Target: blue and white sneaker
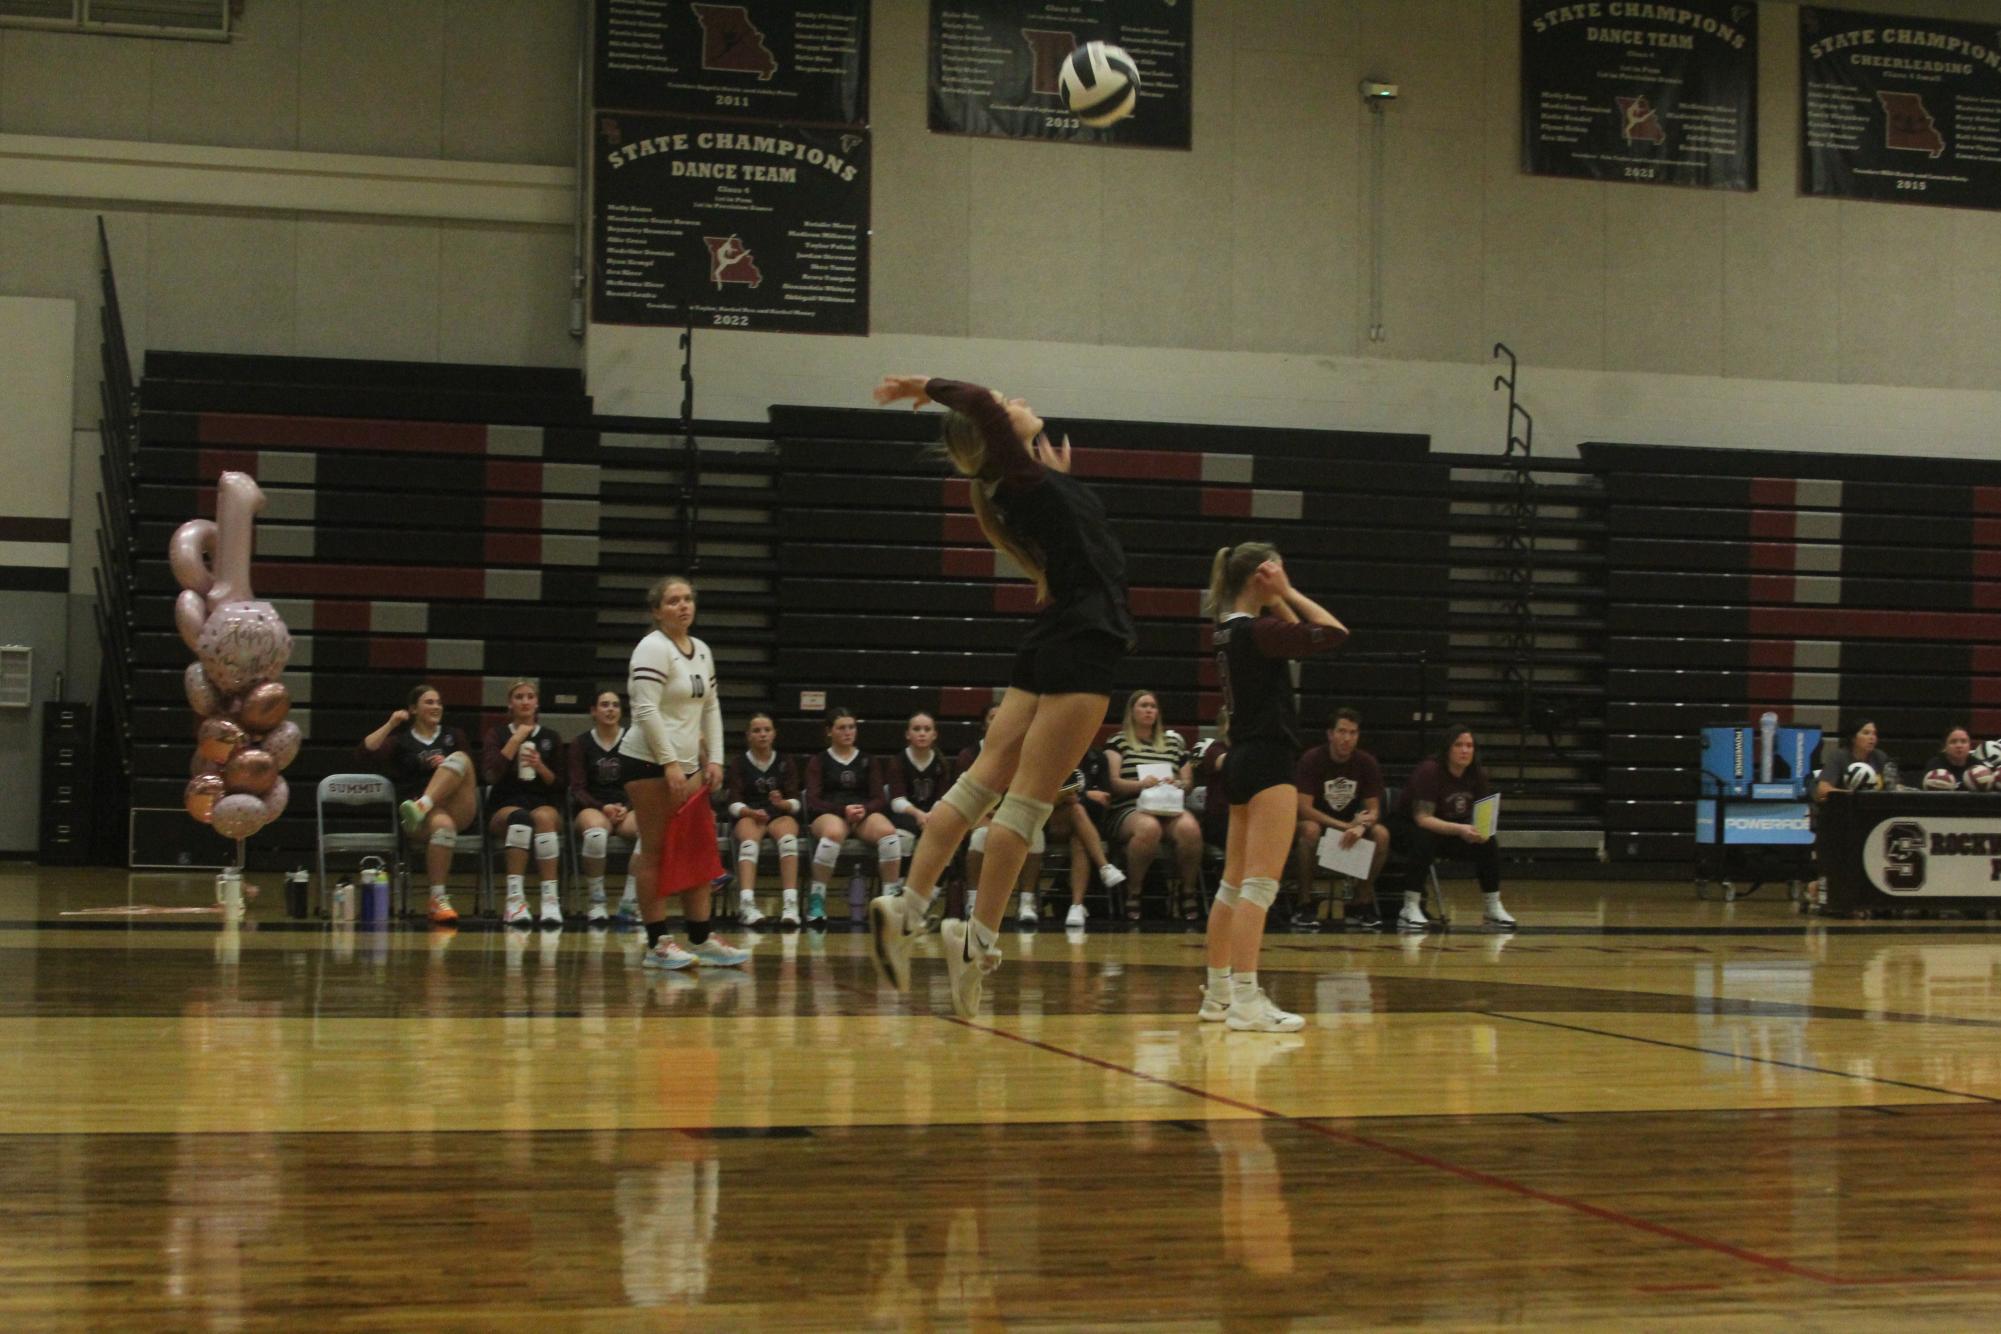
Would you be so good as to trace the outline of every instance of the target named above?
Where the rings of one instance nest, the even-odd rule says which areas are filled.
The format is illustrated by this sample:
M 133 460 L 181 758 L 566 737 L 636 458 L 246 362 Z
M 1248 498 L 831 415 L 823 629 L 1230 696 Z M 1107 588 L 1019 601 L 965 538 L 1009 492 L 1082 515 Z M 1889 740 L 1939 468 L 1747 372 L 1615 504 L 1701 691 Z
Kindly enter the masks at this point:
M 740 967 L 746 964 L 751 957 L 749 951 L 729 945 L 712 936 L 691 950 L 682 952 L 704 966 L 723 967 Z
M 645 951 L 642 960 L 642 966 L 669 971 L 685 970 L 698 962 L 698 956 L 683 948 L 671 938 L 662 936 L 655 946 Z

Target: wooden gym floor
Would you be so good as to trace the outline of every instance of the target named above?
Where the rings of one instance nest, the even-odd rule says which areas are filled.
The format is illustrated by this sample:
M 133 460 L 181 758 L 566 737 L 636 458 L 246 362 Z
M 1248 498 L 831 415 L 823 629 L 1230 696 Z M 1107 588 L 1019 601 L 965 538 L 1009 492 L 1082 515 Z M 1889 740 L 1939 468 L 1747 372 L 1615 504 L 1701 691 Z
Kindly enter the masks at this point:
M 747 971 L 654 977 L 623 934 L 405 927 L 382 933 L 284 921 L 275 876 L 240 930 L 207 915 L 62 915 L 126 904 L 192 908 L 212 896 L 204 878 L 14 867 L 0 882 L 0 1328 L 283 1330 L 1060 1327 L 1772 1327 L 1973 1327 L 2001 1317 L 2001 937 L 1986 922 L 1829 924 L 1797 916 L 1782 894 L 1698 904 L 1686 884 L 1517 883 L 1508 890 L 1520 934 L 1274 936 L 1264 956 L 1268 990 L 1310 1019 L 1301 1035 L 1232 1034 L 1194 1021 L 1200 938 L 1183 934 L 1012 935 L 979 1022 L 953 1019 L 936 959 L 925 957 L 908 1001 L 878 991 L 857 935 L 760 935 Z M 1478 911 L 1464 883 L 1448 888 L 1461 915 Z

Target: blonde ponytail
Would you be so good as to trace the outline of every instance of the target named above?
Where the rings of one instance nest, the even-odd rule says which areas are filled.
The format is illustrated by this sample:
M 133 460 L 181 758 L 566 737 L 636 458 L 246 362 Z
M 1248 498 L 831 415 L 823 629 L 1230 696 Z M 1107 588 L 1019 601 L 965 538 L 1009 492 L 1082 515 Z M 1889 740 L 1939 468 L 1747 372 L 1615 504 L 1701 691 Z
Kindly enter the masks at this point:
M 1205 602 L 1207 610 L 1213 619 L 1219 621 L 1233 609 L 1237 598 L 1251 578 L 1266 561 L 1281 558 L 1277 548 L 1265 542 L 1246 542 L 1233 547 L 1218 548 L 1212 564 L 1211 579 Z
M 954 469 L 971 480 L 971 507 L 981 531 L 991 546 L 1014 563 L 1033 584 L 1038 604 L 1051 601 L 1045 563 L 1009 530 L 988 489 L 999 477 L 998 469 L 990 466 L 985 438 L 976 422 L 956 410 L 945 413 L 943 448 Z
M 1215 620 L 1220 620 L 1231 602 L 1227 586 L 1227 572 L 1231 548 L 1224 546 L 1217 549 L 1212 562 L 1210 581 L 1204 602 L 1204 610 Z

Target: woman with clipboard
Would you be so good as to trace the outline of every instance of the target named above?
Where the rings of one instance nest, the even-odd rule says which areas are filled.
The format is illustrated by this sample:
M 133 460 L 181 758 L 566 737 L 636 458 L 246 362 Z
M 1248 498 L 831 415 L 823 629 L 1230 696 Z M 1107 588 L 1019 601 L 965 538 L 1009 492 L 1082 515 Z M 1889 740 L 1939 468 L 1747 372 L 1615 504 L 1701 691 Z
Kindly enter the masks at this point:
M 1419 764 L 1399 796 L 1391 831 L 1393 844 L 1410 858 L 1410 877 L 1397 923 L 1399 931 L 1424 932 L 1430 924 L 1421 907 L 1423 889 L 1432 865 L 1441 857 L 1462 856 L 1472 863 L 1484 894 L 1483 923 L 1499 930 L 1513 930 L 1517 923 L 1501 902 L 1498 844 L 1494 836 L 1500 800 L 1477 761 L 1475 738 L 1470 727 L 1447 726 L 1441 751 Z

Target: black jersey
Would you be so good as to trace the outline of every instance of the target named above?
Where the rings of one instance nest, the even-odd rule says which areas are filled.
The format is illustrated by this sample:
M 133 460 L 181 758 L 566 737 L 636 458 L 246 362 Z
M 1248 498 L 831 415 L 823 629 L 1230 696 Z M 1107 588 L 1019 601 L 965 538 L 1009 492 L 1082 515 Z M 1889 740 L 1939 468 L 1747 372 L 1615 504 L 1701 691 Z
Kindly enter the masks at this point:
M 895 811 L 898 800 L 906 800 L 911 806 L 929 812 L 951 784 L 954 774 L 952 762 L 934 749 L 929 766 L 920 768 L 912 762 L 906 747 L 878 763 L 874 784 Z
M 991 496 L 1010 532 L 1043 561 L 1051 602 L 1038 615 L 1023 643 L 1024 648 L 1092 633 L 1110 635 L 1130 651 L 1137 639 L 1127 602 L 1126 565 L 1122 547 L 1110 529 L 1103 504 L 1089 488 L 1069 475 L 1043 467 L 1020 442 L 1006 413 L 988 388 L 935 378 L 926 385 L 926 396 L 973 419 L 979 426 L 1000 476 Z
M 451 754 L 465 749 L 464 740 L 454 728 L 443 724 L 429 740 L 421 739 L 410 724 L 397 727 L 386 739 L 382 748 L 372 752 L 362 748 L 362 754 L 391 781 L 400 799 L 412 799 L 423 792 L 440 762 Z
M 580 735 L 569 746 L 569 763 L 572 799 L 579 808 L 594 809 L 609 804 L 625 805 L 627 801 L 623 785 L 623 763 L 619 751 L 624 732 L 607 747 L 600 742 L 593 727 Z
M 848 805 L 863 805 L 871 813 L 880 813 L 887 803 L 878 790 L 872 790 L 870 778 L 872 764 L 867 756 L 858 751 L 845 761 L 837 757 L 830 750 L 824 750 L 809 761 L 804 784 L 804 797 L 807 815 L 812 818 L 827 814 L 844 815 Z
M 1239 749 L 1258 741 L 1285 743 L 1295 751 L 1300 750 L 1296 707 L 1287 660 L 1336 649 L 1347 637 L 1346 630 L 1241 613 L 1225 618 L 1215 629 L 1214 640 L 1219 684 L 1230 715 L 1230 739 Z
M 511 735 L 511 724 L 503 720 L 488 732 L 483 754 L 483 774 L 492 787 L 488 797 L 488 810 L 511 807 L 561 806 L 568 777 L 563 743 L 553 730 L 539 723 L 521 745 L 536 745 L 543 764 L 551 769 L 554 781 L 545 783 L 537 772 L 529 779 L 521 778 L 520 751 L 511 759 L 502 752 Z
M 740 752 L 731 759 L 726 772 L 727 807 L 738 805 L 772 814 L 779 813 L 769 803 L 773 792 L 779 792 L 784 800 L 801 800 L 801 793 L 796 764 L 791 758 L 774 753 L 766 766 L 759 768 L 748 752 Z

